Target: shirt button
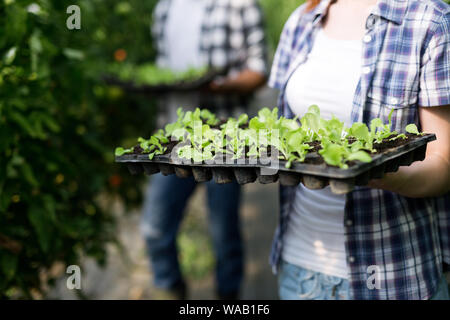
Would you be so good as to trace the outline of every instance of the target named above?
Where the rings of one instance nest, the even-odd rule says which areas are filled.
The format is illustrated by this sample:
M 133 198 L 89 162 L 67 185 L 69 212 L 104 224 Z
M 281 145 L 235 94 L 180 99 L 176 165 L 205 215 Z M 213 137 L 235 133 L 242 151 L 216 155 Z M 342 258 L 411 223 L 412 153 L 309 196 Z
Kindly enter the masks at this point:
M 347 226 L 352 226 L 353 225 L 353 221 L 351 220 L 347 220 L 346 223 Z
M 354 263 L 355 262 L 355 258 L 352 256 L 351 255 L 348 259 L 350 263 Z
M 364 67 L 362 70 L 364 74 L 369 74 L 371 72 L 371 68 L 369 67 Z
M 365 35 L 363 39 L 364 42 L 367 43 L 371 42 L 372 40 L 372 36 L 368 35 Z
M 371 15 L 370 15 L 367 20 L 366 23 L 366 27 L 367 29 L 372 28 L 375 24 L 376 20 L 375 16 Z

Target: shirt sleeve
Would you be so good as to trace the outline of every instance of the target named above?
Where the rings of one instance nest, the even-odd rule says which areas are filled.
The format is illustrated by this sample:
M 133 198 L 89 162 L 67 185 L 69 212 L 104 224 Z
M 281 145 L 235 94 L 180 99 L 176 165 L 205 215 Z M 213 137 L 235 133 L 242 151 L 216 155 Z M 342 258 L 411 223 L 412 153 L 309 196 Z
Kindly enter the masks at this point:
M 297 25 L 300 18 L 301 11 L 304 9 L 304 5 L 302 5 L 293 12 L 286 23 L 281 34 L 277 49 L 274 58 L 271 71 L 270 76 L 268 83 L 269 87 L 281 89 L 283 85 L 284 76 L 288 70 L 290 62 L 291 48 L 293 40 L 294 33 Z
M 450 13 L 443 14 L 441 20 L 433 34 L 422 58 L 422 63 L 420 77 L 419 106 L 428 107 L 450 105 Z
M 253 0 L 248 2 L 248 4 L 243 7 L 241 11 L 242 21 L 244 25 L 244 35 L 247 49 L 246 66 L 248 69 L 265 74 L 269 73 L 268 72 L 267 51 L 262 9 L 256 1 Z

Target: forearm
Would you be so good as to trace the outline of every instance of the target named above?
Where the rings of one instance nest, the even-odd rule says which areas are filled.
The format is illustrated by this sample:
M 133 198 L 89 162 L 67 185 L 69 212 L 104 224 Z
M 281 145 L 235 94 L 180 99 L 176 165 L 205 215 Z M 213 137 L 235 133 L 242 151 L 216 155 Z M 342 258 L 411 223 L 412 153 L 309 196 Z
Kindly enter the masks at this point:
M 417 198 L 438 196 L 450 192 L 450 106 L 442 106 L 438 107 L 419 108 L 419 117 L 424 132 L 435 132 L 437 140 L 428 144 L 426 157 L 424 161 L 414 163 L 409 167 L 401 167 L 399 171 L 391 174 L 387 174 L 385 178 L 371 181 L 369 185 L 374 188 L 382 189 L 395 192 L 407 197 Z
M 266 78 L 264 74 L 248 69 L 241 72 L 235 77 L 230 77 L 221 82 L 214 82 L 211 84 L 211 88 L 213 91 L 228 92 L 249 93 L 254 91 L 265 84 Z
M 371 181 L 370 186 L 376 188 L 387 190 L 397 193 L 406 197 L 417 198 L 432 197 L 442 195 L 449 191 L 450 185 L 450 167 L 448 162 L 444 157 L 437 153 L 433 153 L 428 155 L 424 161 L 414 163 L 408 167 L 401 167 L 398 172 L 388 174 L 381 180 L 377 180 Z

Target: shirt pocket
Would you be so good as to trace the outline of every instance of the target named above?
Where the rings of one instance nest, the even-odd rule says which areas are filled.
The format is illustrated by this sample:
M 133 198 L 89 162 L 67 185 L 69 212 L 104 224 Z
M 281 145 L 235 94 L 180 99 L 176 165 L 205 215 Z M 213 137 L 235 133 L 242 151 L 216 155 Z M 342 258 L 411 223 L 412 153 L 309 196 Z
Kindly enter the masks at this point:
M 404 89 L 404 90 L 393 91 L 392 89 L 374 87 L 368 92 L 367 96 L 366 105 L 371 119 L 376 118 L 380 118 L 386 125 L 389 121 L 389 116 L 392 111 L 392 123 L 391 130 L 394 130 L 398 132 L 404 132 L 407 124 L 417 122 L 417 107 L 418 95 L 417 91 Z
M 411 47 L 407 47 L 402 43 L 393 43 L 391 50 L 385 50 L 381 52 L 376 64 L 372 79 L 367 93 L 367 97 L 382 105 L 383 108 L 394 109 L 401 109 L 416 105 L 418 101 L 419 82 L 420 68 L 419 57 L 412 53 L 409 55 L 401 54 L 404 52 L 415 52 L 416 50 Z
M 410 88 L 398 89 L 379 87 L 373 86 L 368 92 L 367 97 L 368 95 L 369 100 L 383 108 L 392 109 L 399 109 L 404 108 L 413 107 L 417 105 L 418 97 L 418 92 L 415 90 L 411 90 Z

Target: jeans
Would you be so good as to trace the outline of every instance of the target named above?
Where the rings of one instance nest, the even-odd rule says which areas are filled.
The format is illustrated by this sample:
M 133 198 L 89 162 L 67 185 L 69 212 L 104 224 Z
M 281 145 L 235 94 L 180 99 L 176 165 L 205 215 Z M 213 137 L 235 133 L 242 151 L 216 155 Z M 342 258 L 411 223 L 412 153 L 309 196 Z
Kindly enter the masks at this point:
M 279 276 L 279 295 L 281 300 L 351 300 L 349 285 L 349 280 L 316 272 L 282 261 Z M 441 280 L 438 288 L 431 300 L 449 300 L 448 284 L 444 275 Z
M 197 184 L 193 178 L 181 179 L 174 175 L 165 177 L 159 174 L 152 177 L 147 191 L 143 216 L 141 223 L 141 229 L 146 241 L 149 256 L 154 276 L 154 283 L 157 288 L 170 289 L 183 281 L 179 265 L 176 244 L 176 237 L 183 215 L 184 210 L 188 200 L 196 188 Z M 238 293 L 243 275 L 243 250 L 241 238 L 239 218 L 240 186 L 235 182 L 229 184 L 221 185 L 209 181 L 206 185 L 207 191 L 207 202 L 209 210 L 209 226 L 216 258 L 216 274 L 217 290 L 220 296 Z

